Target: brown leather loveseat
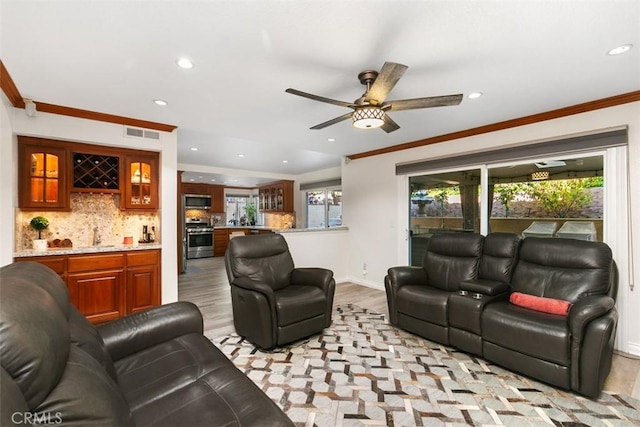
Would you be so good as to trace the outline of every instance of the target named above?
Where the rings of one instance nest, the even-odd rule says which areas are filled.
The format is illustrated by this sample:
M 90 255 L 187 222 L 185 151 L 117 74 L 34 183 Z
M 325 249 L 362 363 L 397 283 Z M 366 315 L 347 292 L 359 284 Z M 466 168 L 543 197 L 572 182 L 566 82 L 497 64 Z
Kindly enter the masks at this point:
M 128 316 L 95 328 L 70 303 L 66 286 L 57 274 L 41 264 L 30 262 L 19 262 L 0 268 L 0 397 L 0 426 L 39 424 L 97 426 L 294 426 L 275 403 L 270 399 L 219 350 L 204 336 L 201 313 L 194 304 L 183 302 L 164 305 Z
M 428 245 L 423 267 L 392 267 L 385 278 L 390 323 L 433 341 L 453 346 L 510 369 L 556 386 L 591 397 L 598 397 L 610 370 L 618 316 L 615 306 L 618 282 L 617 268 L 607 244 L 570 239 L 529 237 L 521 241 L 517 235 L 506 233 L 491 233 L 485 237 L 470 233 L 445 233 L 432 236 Z

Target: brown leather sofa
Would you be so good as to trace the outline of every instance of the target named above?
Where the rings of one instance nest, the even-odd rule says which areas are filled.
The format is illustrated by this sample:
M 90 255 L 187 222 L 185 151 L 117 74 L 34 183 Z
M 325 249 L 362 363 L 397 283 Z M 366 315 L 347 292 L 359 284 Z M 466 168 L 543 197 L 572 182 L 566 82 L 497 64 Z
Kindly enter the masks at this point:
M 521 241 L 515 234 L 493 233 L 485 237 L 475 234 L 437 234 L 430 239 L 423 267 L 395 267 L 390 269 L 385 279 L 390 319 L 392 324 L 434 341 L 453 346 L 510 369 L 556 386 L 591 397 L 598 397 L 610 370 L 618 316 L 615 306 L 618 282 L 617 268 L 607 244 L 570 239 L 529 237 Z M 545 307 L 552 303 L 564 304 L 567 313 L 550 314 Z M 536 301 L 536 305 L 524 305 L 514 298 L 517 294 Z
M 0 373 L 0 426 L 43 424 L 68 425 L 119 426 L 294 426 L 275 403 L 229 361 L 203 334 L 202 316 L 195 305 L 184 302 L 168 304 L 128 316 L 95 328 L 70 303 L 66 286 L 57 274 L 39 263 L 22 262 L 2 267 L 0 271 L 0 358 L 2 366 Z
M 332 271 L 324 268 L 295 268 L 286 240 L 281 234 L 269 233 L 265 234 L 241 236 L 230 240 L 225 256 L 225 264 L 231 290 L 234 324 L 237 333 L 263 349 L 268 349 L 298 340 L 317 333 L 330 326 L 335 285 Z

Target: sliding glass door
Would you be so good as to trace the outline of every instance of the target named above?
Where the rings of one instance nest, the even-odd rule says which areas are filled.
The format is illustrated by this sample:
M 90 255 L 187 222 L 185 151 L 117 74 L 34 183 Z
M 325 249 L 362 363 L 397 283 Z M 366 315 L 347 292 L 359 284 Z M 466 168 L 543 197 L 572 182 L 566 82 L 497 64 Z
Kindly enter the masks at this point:
M 479 232 L 485 234 L 492 231 L 515 233 L 524 236 L 539 236 L 572 238 L 594 241 L 603 241 L 604 193 L 605 189 L 604 168 L 604 157 L 602 153 L 586 154 L 482 165 L 470 168 L 422 174 L 409 177 L 409 261 L 411 265 L 421 266 L 429 238 L 434 234 L 446 232 Z
M 480 169 L 465 169 L 465 170 L 437 173 L 409 177 L 410 198 L 409 205 L 409 239 L 410 265 L 420 266 L 426 250 L 426 246 L 431 235 L 444 232 L 480 232 Z

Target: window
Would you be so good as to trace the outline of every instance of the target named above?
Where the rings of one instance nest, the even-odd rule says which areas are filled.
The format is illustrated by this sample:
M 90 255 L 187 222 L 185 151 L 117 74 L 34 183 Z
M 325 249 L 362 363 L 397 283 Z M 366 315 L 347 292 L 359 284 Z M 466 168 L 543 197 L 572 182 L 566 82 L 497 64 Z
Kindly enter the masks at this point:
M 342 194 L 341 189 L 331 189 L 327 188 L 312 190 L 306 192 L 307 207 L 306 212 L 307 228 L 316 228 L 337 227 L 342 225 Z
M 248 204 L 252 203 L 258 208 L 258 200 L 257 196 L 241 195 L 237 195 L 233 196 L 229 195 L 226 198 L 226 225 L 250 225 L 247 219 L 245 208 Z M 256 221 L 260 216 L 256 215 Z

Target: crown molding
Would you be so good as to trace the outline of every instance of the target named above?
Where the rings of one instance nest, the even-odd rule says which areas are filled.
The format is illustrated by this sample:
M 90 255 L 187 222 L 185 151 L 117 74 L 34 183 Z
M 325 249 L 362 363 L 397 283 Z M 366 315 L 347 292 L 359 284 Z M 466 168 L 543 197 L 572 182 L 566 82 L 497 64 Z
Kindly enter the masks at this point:
M 35 100 L 37 111 L 86 119 L 149 129 L 167 132 L 171 132 L 177 128 L 177 126 L 160 123 L 104 113 L 40 102 Z M 15 108 L 25 108 L 24 100 L 19 91 L 1 60 L 0 61 L 0 87 Z
M 378 149 L 354 154 L 346 156 L 350 160 L 358 159 L 410 149 L 463 138 L 541 122 L 600 109 L 607 108 L 628 103 L 640 101 L 640 90 L 618 95 L 558 109 L 495 123 L 460 131 Z

